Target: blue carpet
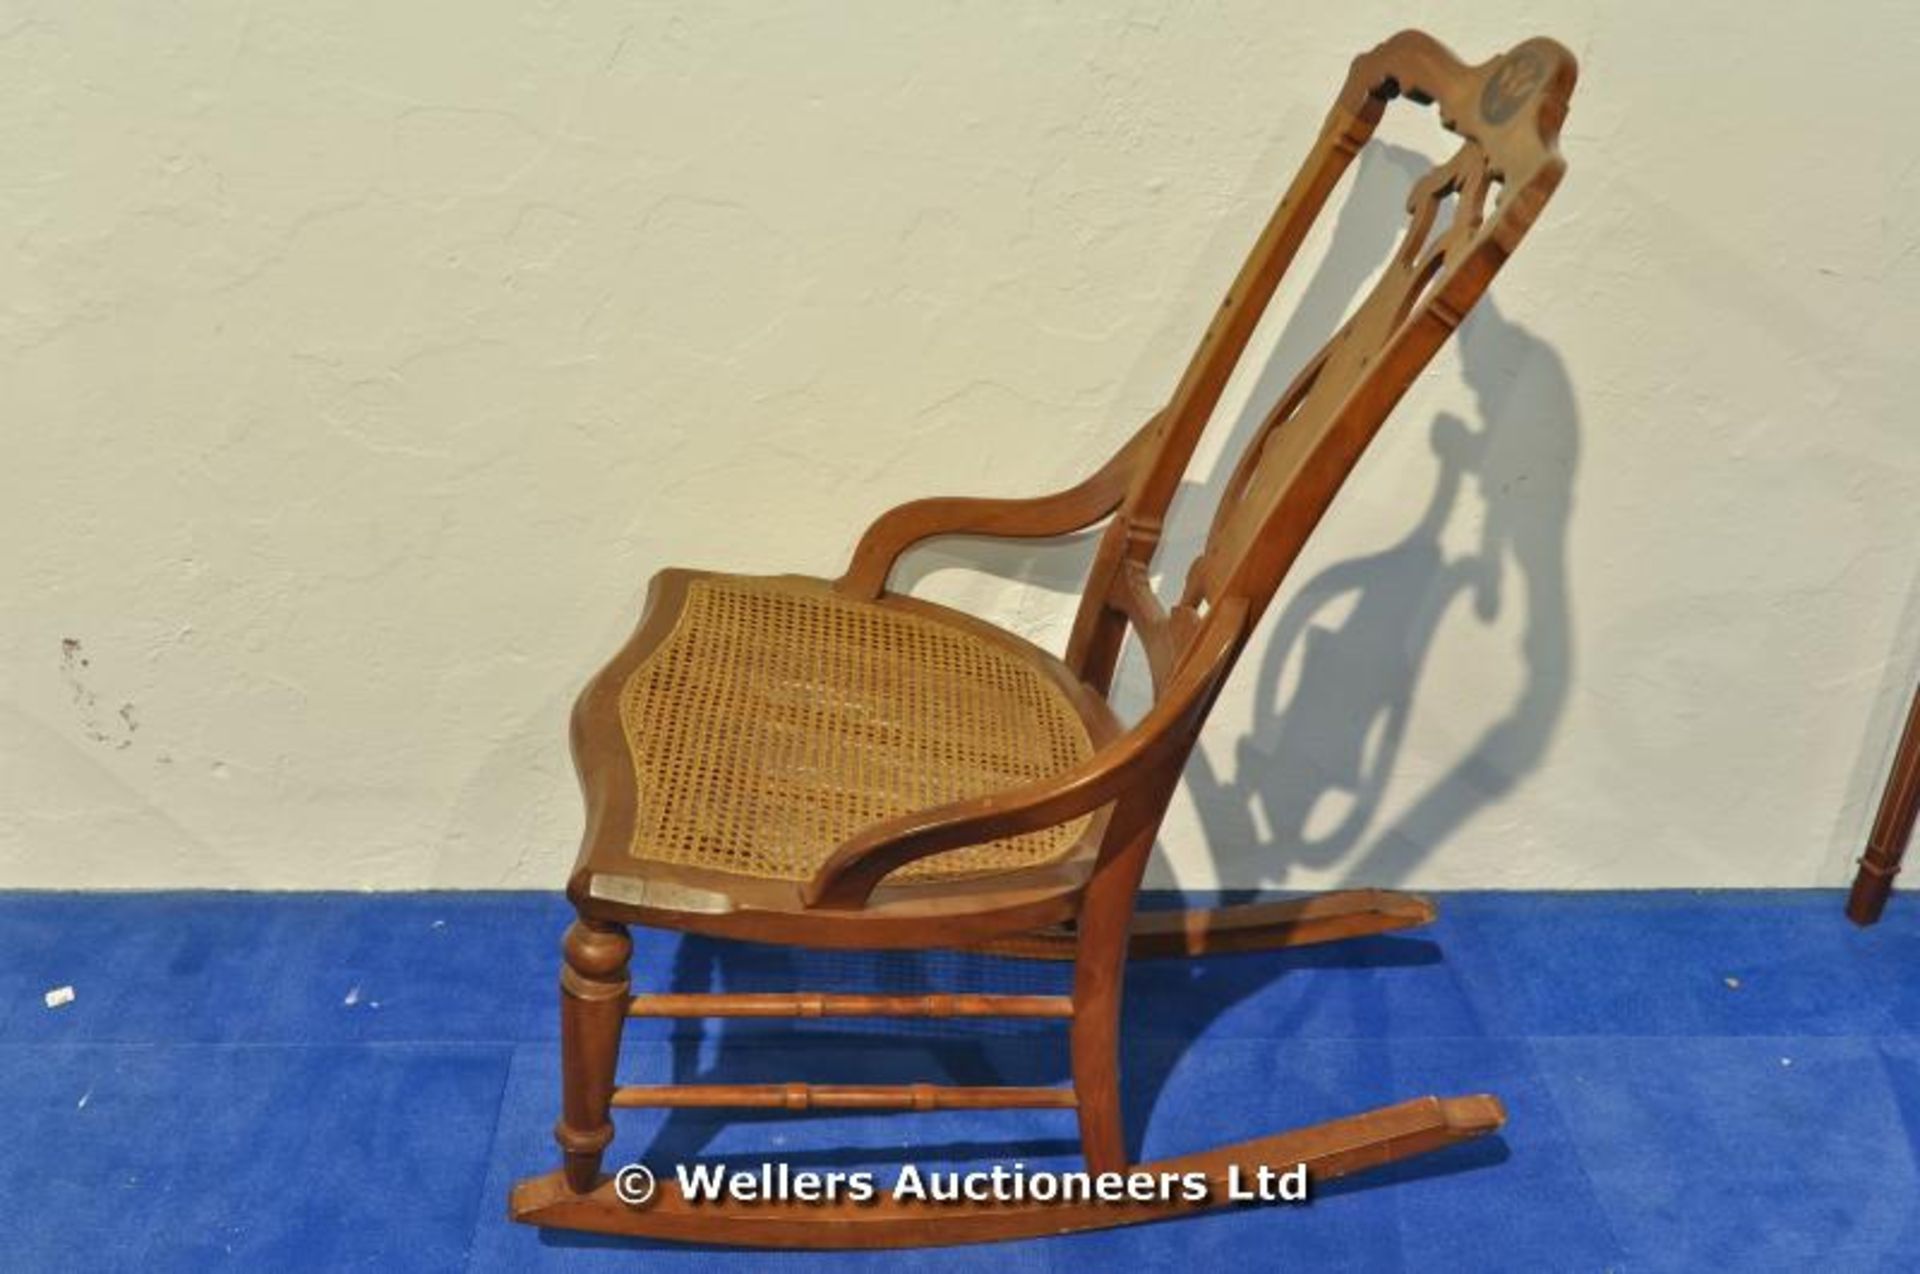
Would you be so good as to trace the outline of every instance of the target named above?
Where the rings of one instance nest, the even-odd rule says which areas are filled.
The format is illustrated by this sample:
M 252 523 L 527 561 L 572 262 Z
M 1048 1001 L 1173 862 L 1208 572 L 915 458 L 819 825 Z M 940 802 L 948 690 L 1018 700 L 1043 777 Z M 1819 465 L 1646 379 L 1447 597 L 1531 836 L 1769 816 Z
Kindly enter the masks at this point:
M 1838 893 L 1450 894 L 1429 930 L 1289 953 L 1136 965 L 1128 986 L 1125 1072 L 1130 1129 L 1146 1157 L 1198 1149 L 1425 1093 L 1496 1092 L 1511 1113 L 1503 1136 L 1322 1188 L 1310 1207 L 1231 1211 L 1161 1225 L 978 1249 L 810 1258 L 641 1245 L 516 1227 L 503 1219 L 509 1182 L 552 1166 L 557 1093 L 554 984 L 565 905 L 553 895 L 0 894 L 0 1270 L 400 1269 L 585 1270 L 810 1264 L 941 1269 L 1653 1270 L 1920 1269 L 1920 898 L 1897 899 L 1877 929 L 1845 923 Z M 1057 1023 L 816 1022 L 634 1025 L 621 1066 L 627 1082 L 787 1080 L 1057 1083 L 1065 1079 L 1064 1035 Z M 625 1111 L 611 1159 L 782 1161 L 816 1167 L 1076 1162 L 1072 1114 L 1049 1111 L 795 1118 Z M 974 957 L 795 952 L 636 932 L 636 982 L 675 989 L 1065 990 L 1063 968 Z M 70 983 L 76 1002 L 47 1010 L 41 993 Z

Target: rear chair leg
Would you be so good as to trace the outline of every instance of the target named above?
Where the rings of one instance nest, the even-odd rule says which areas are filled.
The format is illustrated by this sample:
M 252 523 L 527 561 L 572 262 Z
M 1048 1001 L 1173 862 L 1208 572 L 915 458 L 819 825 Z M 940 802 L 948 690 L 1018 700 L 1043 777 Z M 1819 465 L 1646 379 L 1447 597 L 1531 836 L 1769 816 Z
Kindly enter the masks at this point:
M 1070 1030 L 1071 1065 L 1083 1154 L 1090 1173 L 1124 1171 L 1128 1165 L 1121 1108 L 1118 1069 L 1118 1026 L 1126 958 L 1126 916 L 1120 917 L 1118 935 L 1101 932 L 1112 925 L 1087 914 L 1079 927 L 1073 998 L 1074 1012 Z
M 1135 898 L 1158 824 L 1152 789 L 1120 803 L 1113 814 L 1114 824 L 1133 827 L 1131 833 L 1109 830 L 1127 838 L 1119 852 L 1097 866 L 1083 896 L 1074 935 L 1073 1017 L 1070 1029 L 1071 1065 L 1083 1154 L 1089 1172 L 1122 1172 L 1129 1166 L 1119 1085 L 1119 1026 Z
M 563 945 L 565 960 L 561 975 L 562 1116 L 553 1135 L 563 1151 L 565 1179 L 574 1193 L 588 1193 L 598 1181 L 603 1154 L 615 1131 L 609 1113 L 618 1051 L 629 998 L 628 963 L 632 946 L 625 925 L 578 919 L 569 927 Z

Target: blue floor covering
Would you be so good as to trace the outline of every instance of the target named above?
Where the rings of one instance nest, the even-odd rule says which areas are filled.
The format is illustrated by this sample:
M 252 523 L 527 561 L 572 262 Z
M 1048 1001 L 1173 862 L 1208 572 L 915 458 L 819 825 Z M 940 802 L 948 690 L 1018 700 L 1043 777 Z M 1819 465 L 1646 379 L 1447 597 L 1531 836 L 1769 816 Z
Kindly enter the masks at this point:
M 1422 1094 L 1498 1093 L 1511 1117 L 1501 1136 L 1320 1188 L 1310 1206 L 1238 1210 L 1063 1239 L 940 1251 L 807 1257 L 640 1244 L 517 1227 L 503 1215 L 510 1181 L 552 1167 L 557 1091 L 555 976 L 565 903 L 547 894 L 0 894 L 0 1270 L 592 1270 L 786 1266 L 1026 1270 L 1920 1270 L 1920 898 L 1897 898 L 1881 926 L 1862 932 L 1844 921 L 1837 892 L 1442 895 L 1440 921 L 1422 932 L 1286 953 L 1135 965 L 1128 984 L 1124 1061 L 1127 1111 L 1138 1151 L 1149 1158 L 1209 1147 Z M 1058 1023 L 733 1022 L 696 1030 L 636 1022 L 622 1054 L 625 1082 L 781 1080 L 1052 1084 L 1066 1079 L 1064 1036 Z M 707 1160 L 891 1171 L 897 1164 L 1075 1166 L 1072 1114 L 1054 1111 L 788 1117 L 625 1111 L 609 1163 Z M 1065 990 L 1061 967 L 974 957 L 796 952 L 636 932 L 635 982 L 654 989 Z M 43 992 L 73 985 L 75 1002 L 49 1010 Z

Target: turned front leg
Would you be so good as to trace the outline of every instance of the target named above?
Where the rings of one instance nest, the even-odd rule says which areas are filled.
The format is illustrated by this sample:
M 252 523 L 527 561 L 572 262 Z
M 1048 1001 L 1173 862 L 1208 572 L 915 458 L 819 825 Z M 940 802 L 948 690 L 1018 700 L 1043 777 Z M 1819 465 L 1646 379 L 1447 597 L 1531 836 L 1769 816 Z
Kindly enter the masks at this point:
M 563 1113 L 554 1135 L 563 1152 L 566 1181 L 575 1193 L 587 1193 L 597 1184 L 603 1153 L 615 1133 L 609 1112 L 619 1045 L 629 999 L 628 963 L 632 945 L 625 926 L 582 919 L 570 926 L 563 944 L 565 960 L 561 976 L 561 1032 Z

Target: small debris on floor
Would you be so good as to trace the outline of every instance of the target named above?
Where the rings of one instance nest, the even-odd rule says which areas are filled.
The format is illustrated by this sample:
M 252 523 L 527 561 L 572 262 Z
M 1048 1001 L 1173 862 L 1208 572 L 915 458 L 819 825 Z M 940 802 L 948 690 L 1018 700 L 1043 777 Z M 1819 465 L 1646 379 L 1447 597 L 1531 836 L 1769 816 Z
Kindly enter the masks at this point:
M 1780 1061 L 1781 1067 L 1790 1067 L 1794 1064 L 1790 1057 L 1781 1057 Z
M 359 1003 L 361 990 L 360 986 L 356 984 L 347 992 L 342 1002 L 343 1006 L 352 1007 Z
M 90 1087 L 86 1092 L 81 1095 L 76 1104 L 76 1109 L 84 1109 L 87 1105 L 90 1099 L 92 1091 Z
M 48 990 L 43 997 L 45 1005 L 48 1009 L 55 1009 L 71 1003 L 76 999 L 76 993 L 74 987 L 70 985 L 63 985 Z
M 1729 976 L 1722 979 L 1724 983 L 1729 989 L 1740 989 L 1741 983 L 1738 978 Z

